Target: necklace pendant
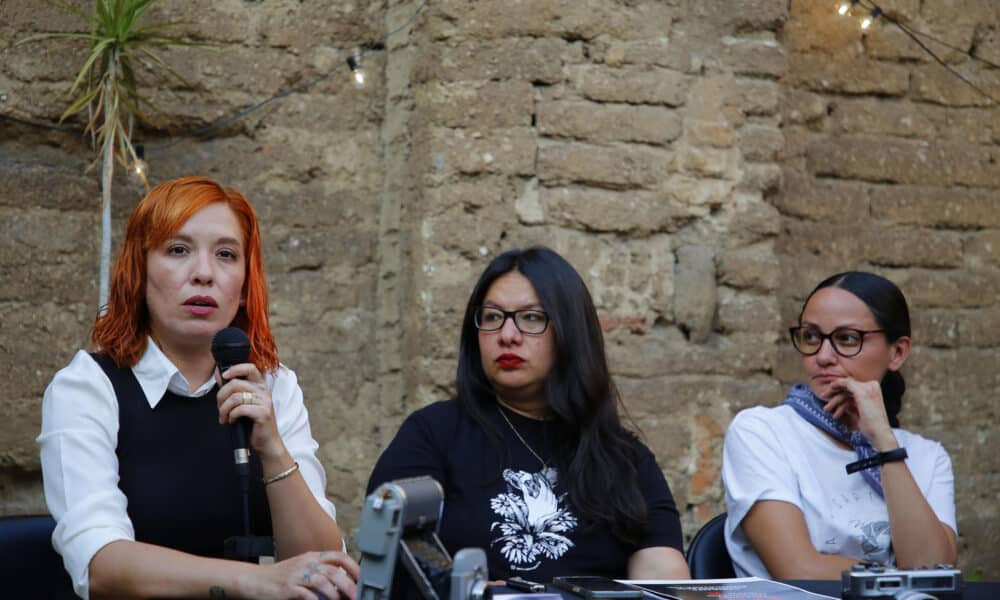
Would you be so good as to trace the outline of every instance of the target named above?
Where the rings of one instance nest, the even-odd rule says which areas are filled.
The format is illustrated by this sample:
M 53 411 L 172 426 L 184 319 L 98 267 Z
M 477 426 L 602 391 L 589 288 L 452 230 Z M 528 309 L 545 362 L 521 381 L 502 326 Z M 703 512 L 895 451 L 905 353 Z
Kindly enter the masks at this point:
M 530 446 L 510 420 L 503 410 L 501 406 L 497 403 L 497 409 L 501 416 L 524 447 L 541 463 L 543 471 L 548 469 L 547 461 L 541 458 L 541 456 Z

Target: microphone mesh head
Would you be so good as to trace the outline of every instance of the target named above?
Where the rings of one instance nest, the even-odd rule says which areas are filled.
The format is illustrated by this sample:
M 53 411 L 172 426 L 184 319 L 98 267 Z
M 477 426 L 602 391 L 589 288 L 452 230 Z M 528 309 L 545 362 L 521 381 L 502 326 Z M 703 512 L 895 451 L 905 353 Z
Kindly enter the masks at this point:
M 250 350 L 250 342 L 245 332 L 237 327 L 228 327 L 218 332 L 212 339 L 211 351 L 221 370 L 237 364 L 249 362 Z

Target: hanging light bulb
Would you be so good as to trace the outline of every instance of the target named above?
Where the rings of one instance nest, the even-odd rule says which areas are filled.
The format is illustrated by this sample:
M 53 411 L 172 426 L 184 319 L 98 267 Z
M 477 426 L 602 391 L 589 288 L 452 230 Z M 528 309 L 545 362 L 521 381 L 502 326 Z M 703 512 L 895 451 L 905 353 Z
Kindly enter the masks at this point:
M 137 159 L 132 166 L 132 171 L 140 180 L 148 191 L 149 187 L 147 176 L 148 172 L 148 164 L 143 159 Z
M 861 19 L 860 26 L 862 30 L 868 30 L 878 17 L 881 13 L 881 9 L 876 6 L 870 13 Z
M 852 9 L 860 0 L 842 0 L 839 4 L 837 11 L 839 15 L 844 16 L 851 14 Z
M 149 186 L 147 177 L 149 169 L 148 163 L 144 159 L 144 146 L 137 144 L 135 147 L 135 160 L 131 166 L 131 170 L 134 175 L 140 179 L 148 192 L 149 190 Z
M 347 64 L 351 72 L 354 86 L 359 89 L 364 87 L 366 83 L 366 72 L 360 65 L 360 53 L 355 53 L 347 58 Z

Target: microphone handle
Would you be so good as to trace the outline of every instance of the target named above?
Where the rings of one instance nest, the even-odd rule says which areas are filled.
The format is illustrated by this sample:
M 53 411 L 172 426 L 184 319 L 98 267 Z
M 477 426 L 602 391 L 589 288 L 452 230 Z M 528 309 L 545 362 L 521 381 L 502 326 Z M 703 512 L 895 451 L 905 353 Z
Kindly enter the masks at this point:
M 248 538 L 251 534 L 249 496 L 250 486 L 249 441 L 251 428 L 253 424 L 251 418 L 241 417 L 231 427 L 231 432 L 237 473 L 240 484 L 242 500 L 242 511 L 244 536 Z M 222 373 L 233 365 L 216 364 L 221 377 Z M 239 377 L 240 380 L 246 377 Z
M 234 459 L 239 469 L 248 468 L 250 448 L 249 442 L 250 434 L 253 424 L 251 419 L 247 417 L 239 417 L 233 427 L 233 433 Z
M 245 471 L 249 475 L 249 457 L 250 447 L 249 443 L 250 435 L 253 424 L 252 420 L 247 417 L 239 417 L 233 427 L 232 431 L 234 452 L 234 459 L 238 470 L 241 474 Z M 225 365 L 217 364 L 220 375 L 233 365 Z M 245 379 L 245 377 L 237 377 L 236 379 Z

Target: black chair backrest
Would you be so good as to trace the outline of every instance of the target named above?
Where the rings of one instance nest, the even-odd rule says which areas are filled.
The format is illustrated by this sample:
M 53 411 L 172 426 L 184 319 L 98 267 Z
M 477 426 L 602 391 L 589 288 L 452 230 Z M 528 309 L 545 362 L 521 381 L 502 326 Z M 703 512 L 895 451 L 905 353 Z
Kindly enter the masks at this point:
M 703 579 L 732 578 L 736 577 L 732 563 L 726 547 L 724 533 L 726 512 L 712 518 L 698 531 L 688 548 L 686 557 L 693 579 Z
M 51 537 L 56 524 L 50 515 L 14 516 L 0 517 L 0 580 L 3 586 L 2 596 L 14 598 L 34 598 L 50 600 L 65 600 L 76 599 L 69 576 L 58 553 L 52 548 Z

